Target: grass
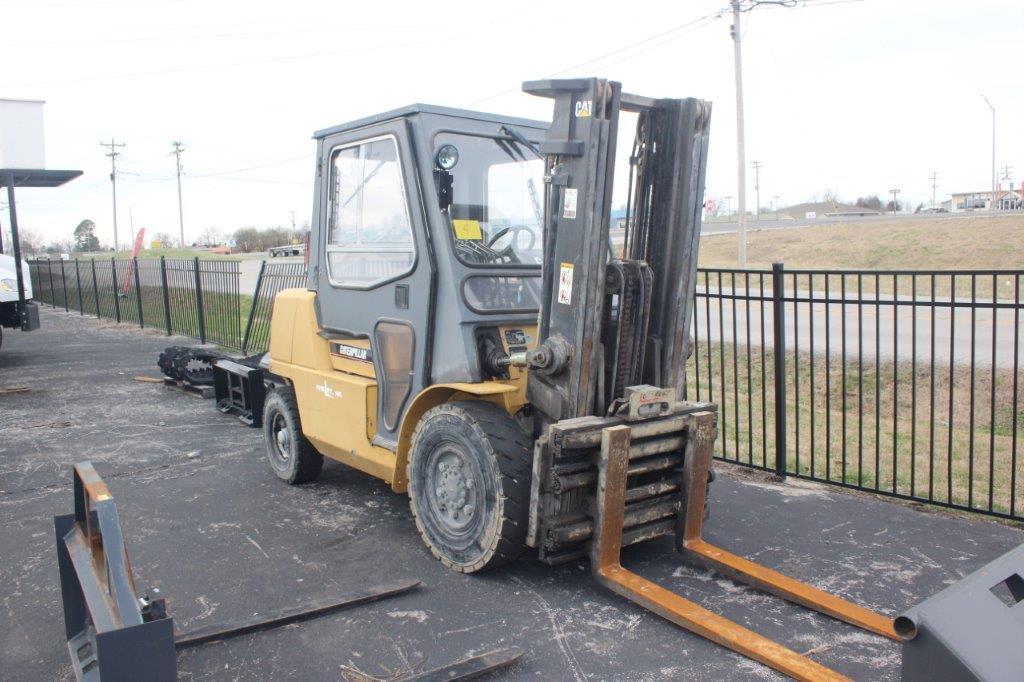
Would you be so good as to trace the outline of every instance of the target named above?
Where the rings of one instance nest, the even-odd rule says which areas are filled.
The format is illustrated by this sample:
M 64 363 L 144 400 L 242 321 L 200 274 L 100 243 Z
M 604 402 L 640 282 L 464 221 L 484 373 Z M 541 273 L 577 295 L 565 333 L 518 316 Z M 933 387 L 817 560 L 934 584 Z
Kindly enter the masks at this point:
M 843 368 L 841 358 L 818 355 L 787 353 L 786 394 L 788 472 L 860 487 L 1010 515 L 1024 515 L 1024 454 L 1016 453 L 1024 439 L 1024 411 L 1019 409 L 1019 394 L 1014 395 L 1013 371 L 978 367 L 972 379 L 969 366 L 936 366 L 933 376 L 927 358 L 916 363 L 866 360 L 861 370 L 854 359 Z M 717 455 L 729 460 L 773 468 L 775 464 L 774 350 L 755 346 L 700 341 L 687 367 L 692 398 L 719 403 L 720 417 Z
M 773 262 L 783 262 L 789 269 L 956 270 L 1020 270 L 1024 261 L 1024 213 L 992 217 L 937 217 L 933 219 L 900 219 L 811 227 L 760 230 L 748 233 L 748 268 L 770 269 Z M 736 267 L 737 234 L 702 235 L 699 256 L 700 267 Z M 932 281 L 930 277 L 880 276 L 876 287 L 874 276 L 861 278 L 862 292 L 870 293 L 911 295 L 915 282 L 917 294 L 930 294 Z M 997 298 L 1010 299 L 1021 295 L 1021 278 L 983 276 L 974 279 L 974 291 L 978 298 L 991 298 L 994 290 Z M 935 277 L 935 296 L 970 297 L 972 284 L 970 277 Z M 824 276 L 797 278 L 798 289 L 824 290 Z M 845 276 L 848 292 L 857 290 L 856 276 Z M 831 276 L 829 284 L 832 291 L 840 291 L 840 276 Z

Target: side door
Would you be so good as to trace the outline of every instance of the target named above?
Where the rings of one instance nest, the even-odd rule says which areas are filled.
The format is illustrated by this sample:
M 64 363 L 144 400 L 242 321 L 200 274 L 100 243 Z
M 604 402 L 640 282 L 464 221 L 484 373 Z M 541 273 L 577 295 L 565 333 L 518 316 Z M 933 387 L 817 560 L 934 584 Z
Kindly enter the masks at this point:
M 321 188 L 317 266 L 314 277 L 320 326 L 331 341 L 359 340 L 363 346 L 368 339 L 377 382 L 376 444 L 394 450 L 402 414 L 409 399 L 424 386 L 432 276 L 425 223 L 415 170 L 415 159 L 407 120 L 402 119 L 333 135 L 323 139 L 321 172 L 327 177 Z

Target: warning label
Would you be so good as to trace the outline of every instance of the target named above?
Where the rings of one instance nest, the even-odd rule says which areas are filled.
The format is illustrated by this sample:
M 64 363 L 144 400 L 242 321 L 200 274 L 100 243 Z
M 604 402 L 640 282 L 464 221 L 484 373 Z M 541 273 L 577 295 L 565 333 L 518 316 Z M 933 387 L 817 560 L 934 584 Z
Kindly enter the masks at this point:
M 557 300 L 559 304 L 571 305 L 572 297 L 573 276 L 574 264 L 562 262 L 560 266 L 560 271 Z
M 565 188 L 564 192 L 563 213 L 563 217 L 567 219 L 576 219 L 577 213 L 577 206 L 578 190 L 575 188 Z

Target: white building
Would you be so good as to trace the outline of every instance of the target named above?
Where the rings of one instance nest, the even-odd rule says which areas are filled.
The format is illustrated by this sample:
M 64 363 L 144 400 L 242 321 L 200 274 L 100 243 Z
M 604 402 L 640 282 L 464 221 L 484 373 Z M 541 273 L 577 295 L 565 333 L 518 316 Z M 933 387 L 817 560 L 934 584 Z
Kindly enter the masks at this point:
M 976 211 L 990 211 L 993 198 L 993 190 L 983 190 L 981 191 L 953 193 L 948 209 L 953 213 Z M 1024 185 L 1019 189 L 997 189 L 995 193 L 996 210 L 1004 211 L 1013 210 L 1021 210 L 1024 206 Z

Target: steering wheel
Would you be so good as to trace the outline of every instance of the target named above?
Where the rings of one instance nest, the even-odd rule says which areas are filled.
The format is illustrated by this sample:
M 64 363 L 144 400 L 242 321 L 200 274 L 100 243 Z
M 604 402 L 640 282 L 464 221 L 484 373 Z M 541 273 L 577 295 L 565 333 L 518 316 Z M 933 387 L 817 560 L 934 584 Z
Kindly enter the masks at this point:
M 527 233 L 529 236 L 529 242 L 525 249 L 513 249 L 521 251 L 529 251 L 533 249 L 535 245 L 537 236 L 535 231 L 524 225 L 515 225 L 502 228 L 496 232 L 494 236 L 487 241 L 487 246 L 491 247 L 502 238 L 511 232 L 512 236 L 509 242 L 509 247 L 518 246 L 519 238 L 522 233 Z

